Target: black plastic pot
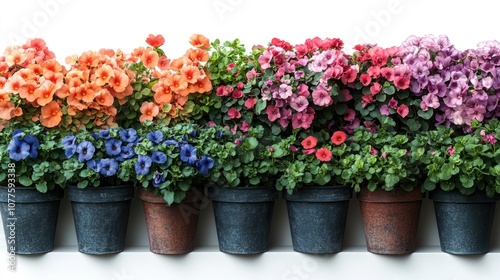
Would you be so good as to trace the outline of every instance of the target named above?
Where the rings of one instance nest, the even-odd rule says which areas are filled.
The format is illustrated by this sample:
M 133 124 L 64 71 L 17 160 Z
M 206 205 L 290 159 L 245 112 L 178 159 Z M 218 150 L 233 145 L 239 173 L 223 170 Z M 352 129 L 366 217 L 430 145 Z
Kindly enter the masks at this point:
M 16 191 L 9 192 L 8 187 L 0 187 L 0 208 L 8 252 L 14 252 L 17 254 L 37 254 L 46 253 L 52 251 L 54 247 L 54 241 L 59 210 L 60 200 L 64 194 L 63 190 L 58 188 L 46 193 L 41 193 L 34 188 L 20 187 L 12 188 Z
M 349 201 L 352 196 L 352 188 L 340 186 L 322 186 L 318 187 L 307 187 L 301 188 L 292 194 L 288 194 L 285 190 L 282 197 L 286 200 L 292 239 L 293 249 L 298 252 L 317 254 L 336 253 L 341 251 L 347 216 Z
M 478 192 L 471 195 L 464 195 L 456 190 L 448 192 L 440 190 L 436 190 L 429 193 L 429 198 L 434 201 L 434 205 L 441 248 L 442 251 L 450 254 L 465 255 L 484 254 L 489 251 L 489 247 L 496 202 L 496 198 L 488 198 L 484 192 Z
M 134 194 L 134 190 L 132 186 L 111 186 L 89 187 L 83 189 L 79 189 L 75 186 L 67 186 L 67 197 L 71 201 L 79 251 L 83 253 L 96 255 L 118 253 L 124 251 L 129 214 L 131 200 Z
M 220 251 L 235 254 L 255 254 L 262 253 L 267 251 L 274 205 L 278 193 L 274 188 L 266 187 L 234 187 L 230 188 L 218 187 L 212 187 L 208 189 L 208 196 L 212 201 Z

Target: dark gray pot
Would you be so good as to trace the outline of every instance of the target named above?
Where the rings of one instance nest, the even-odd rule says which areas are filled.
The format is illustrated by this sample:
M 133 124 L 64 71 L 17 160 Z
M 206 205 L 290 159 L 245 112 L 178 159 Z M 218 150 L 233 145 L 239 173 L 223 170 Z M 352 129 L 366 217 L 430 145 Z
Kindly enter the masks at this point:
M 64 194 L 63 190 L 58 188 L 46 193 L 41 193 L 34 188 L 20 187 L 15 187 L 15 193 L 11 192 L 14 196 L 9 196 L 8 187 L 0 187 L 0 208 L 8 252 L 12 249 L 17 254 L 37 254 L 46 253 L 52 251 L 54 246 L 54 241 L 58 216 L 60 201 Z M 9 206 L 9 198 L 14 201 L 15 202 Z
M 352 188 L 339 186 L 321 186 L 317 187 L 307 187 L 301 188 L 292 194 L 288 194 L 285 190 L 282 197 L 286 199 L 293 247 L 294 251 L 305 253 L 319 254 L 336 253 L 341 251 L 347 216 L 349 201 L 352 196 Z
M 220 251 L 235 254 L 255 254 L 262 253 L 267 251 L 274 205 L 278 193 L 274 188 L 266 187 L 212 187 L 208 189 L 208 196 L 212 201 Z
M 488 252 L 496 202 L 495 198 L 488 198 L 484 192 L 478 192 L 471 195 L 463 195 L 457 190 L 447 192 L 440 190 L 436 190 L 429 193 L 429 198 L 434 201 L 434 205 L 441 247 L 441 251 L 452 254 L 465 255 L 484 254 Z
M 79 251 L 83 253 L 96 255 L 118 253 L 124 250 L 128 222 L 131 199 L 133 198 L 134 190 L 132 186 L 110 186 L 88 187 L 83 189 L 79 189 L 75 186 L 67 186 L 67 197 L 71 201 Z

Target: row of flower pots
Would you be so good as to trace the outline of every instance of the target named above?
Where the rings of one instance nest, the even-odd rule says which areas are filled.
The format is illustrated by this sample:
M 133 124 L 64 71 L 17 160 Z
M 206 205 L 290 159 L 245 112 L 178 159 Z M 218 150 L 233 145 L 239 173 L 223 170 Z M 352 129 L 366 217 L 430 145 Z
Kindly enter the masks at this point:
M 273 213 L 274 203 L 278 196 L 278 191 L 267 187 L 231 188 L 210 187 L 206 192 L 212 201 L 220 251 L 233 254 L 257 254 L 267 252 Z M 328 254 L 341 252 L 349 202 L 352 196 L 352 188 L 338 186 L 305 188 L 292 195 L 282 192 L 287 205 L 293 248 L 297 252 L 316 254 Z M 135 192 L 132 186 L 109 186 L 93 190 L 68 187 L 66 193 L 72 205 L 79 251 L 88 254 L 110 254 L 123 252 L 125 245 L 130 204 Z M 398 189 L 394 191 L 363 191 L 358 194 L 367 250 L 372 253 L 393 255 L 410 254 L 416 250 L 416 238 L 422 200 L 425 196 L 417 189 L 410 192 Z M 443 252 L 462 255 L 483 254 L 488 252 L 496 200 L 483 195 L 464 196 L 457 192 L 435 191 L 428 195 L 434 202 L 441 248 Z M 2 187 L 0 194 L 0 206 L 8 250 L 15 248 L 16 254 L 40 254 L 52 251 L 60 201 L 65 193 L 60 189 L 44 194 L 28 189 L 17 189 L 16 211 L 9 210 L 6 188 Z M 196 235 L 201 202 L 205 198 L 201 191 L 190 191 L 183 202 L 167 206 L 163 198 L 139 188 L 139 196 L 143 204 L 151 252 L 159 254 L 186 254 L 194 250 L 194 240 Z M 14 220 L 16 228 L 15 243 L 9 242 L 10 231 L 9 222 Z

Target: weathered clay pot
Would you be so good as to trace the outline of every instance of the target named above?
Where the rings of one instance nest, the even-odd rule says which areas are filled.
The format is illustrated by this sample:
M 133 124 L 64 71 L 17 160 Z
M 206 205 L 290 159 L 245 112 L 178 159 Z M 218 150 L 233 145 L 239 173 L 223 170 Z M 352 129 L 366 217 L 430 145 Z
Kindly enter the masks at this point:
M 186 254 L 194 250 L 194 242 L 197 230 L 199 217 L 202 194 L 198 192 L 190 191 L 186 194 L 186 199 L 181 203 L 168 206 L 164 199 L 153 192 L 140 189 L 139 196 L 142 201 L 150 245 L 150 251 L 159 254 Z
M 401 188 L 397 188 L 392 191 L 386 191 L 382 189 L 377 189 L 372 192 L 364 187 L 358 195 L 360 203 L 361 214 L 365 235 L 367 250 L 371 253 L 396 255 L 413 253 L 416 248 L 416 239 L 421 207 L 421 203 L 424 196 L 418 187 L 408 193 Z

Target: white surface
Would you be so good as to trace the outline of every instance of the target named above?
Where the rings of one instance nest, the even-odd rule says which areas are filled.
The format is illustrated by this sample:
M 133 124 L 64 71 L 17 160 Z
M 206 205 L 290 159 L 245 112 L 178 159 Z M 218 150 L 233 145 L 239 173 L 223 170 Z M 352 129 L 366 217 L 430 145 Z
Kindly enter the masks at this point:
M 138 46 L 145 46 L 145 39 L 149 33 L 165 35 L 167 56 L 172 57 L 182 54 L 188 46 L 188 37 L 194 33 L 201 33 L 212 39 L 219 38 L 223 40 L 239 38 L 249 47 L 255 44 L 266 45 L 274 36 L 294 43 L 302 43 L 307 37 L 340 37 L 349 48 L 358 43 L 372 42 L 384 46 L 398 45 L 410 35 L 446 34 L 456 46 L 462 49 L 475 47 L 478 42 L 500 38 L 498 23 L 498 5 L 495 1 L 478 0 L 471 2 L 458 2 L 423 0 L 366 0 L 334 1 L 312 0 L 306 1 L 228 0 L 155 1 L 151 0 L 131 1 L 8 0 L 0 5 L 0 52 L 9 45 L 23 43 L 27 37 L 43 37 L 61 62 L 69 55 L 102 48 L 120 48 L 127 52 Z M 7 273 L 7 253 L 0 263 L 0 279 L 96 279 L 123 280 L 160 278 L 165 279 L 438 279 L 500 279 L 500 229 L 500 215 L 497 211 L 492 239 L 492 252 L 484 256 L 474 257 L 457 257 L 440 252 L 431 201 L 425 200 L 421 220 L 417 253 L 403 257 L 389 257 L 366 253 L 357 202 L 353 198 L 349 212 L 344 251 L 328 257 L 308 256 L 291 251 L 289 230 L 284 203 L 278 200 L 272 231 L 270 252 L 254 257 L 233 256 L 218 252 L 211 205 L 203 210 L 198 235 L 198 248 L 186 257 L 160 256 L 148 252 L 145 226 L 139 201 L 134 200 L 129 227 L 126 251 L 118 255 L 105 257 L 88 256 L 77 252 L 71 209 L 65 198 L 60 212 L 55 251 L 41 256 L 18 256 L 18 272 Z M 0 241 L 0 256 L 5 250 L 5 244 Z

